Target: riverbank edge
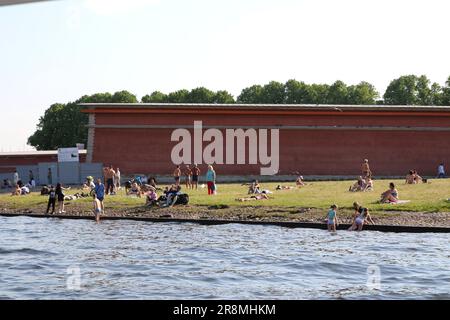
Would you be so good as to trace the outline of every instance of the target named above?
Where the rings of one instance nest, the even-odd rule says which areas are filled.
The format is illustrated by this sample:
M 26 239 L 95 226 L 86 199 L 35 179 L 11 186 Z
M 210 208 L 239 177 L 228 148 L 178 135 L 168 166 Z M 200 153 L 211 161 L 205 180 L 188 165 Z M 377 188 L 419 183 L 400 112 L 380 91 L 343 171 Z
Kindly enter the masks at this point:
M 219 225 L 232 223 L 250 225 L 260 225 L 277 226 L 291 228 L 305 228 L 326 230 L 328 226 L 324 223 L 304 222 L 274 221 L 263 221 L 223 219 L 193 219 L 171 218 L 137 217 L 129 216 L 103 216 L 100 220 L 125 220 L 132 221 L 157 222 L 194 223 L 204 225 Z M 370 225 L 368 224 L 364 226 L 364 230 L 369 231 L 391 232 L 398 233 L 450 233 L 450 228 L 446 227 L 403 226 L 389 225 Z M 51 218 L 77 220 L 94 220 L 94 215 L 57 215 L 39 214 L 17 213 L 0 213 L 0 216 L 11 217 Z M 346 230 L 351 226 L 348 224 L 340 224 L 337 228 L 337 230 Z

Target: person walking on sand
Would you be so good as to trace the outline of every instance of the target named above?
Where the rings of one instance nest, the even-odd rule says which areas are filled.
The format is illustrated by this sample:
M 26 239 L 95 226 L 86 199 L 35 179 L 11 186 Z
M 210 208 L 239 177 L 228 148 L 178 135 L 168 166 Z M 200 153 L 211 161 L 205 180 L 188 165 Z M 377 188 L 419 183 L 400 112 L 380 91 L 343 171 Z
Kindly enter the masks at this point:
M 198 180 L 201 172 L 197 164 L 194 164 L 194 167 L 192 169 L 192 190 L 195 186 L 196 191 L 198 188 Z
M 363 163 L 361 167 L 362 172 L 362 176 L 365 177 L 370 175 L 370 176 L 372 175 L 369 164 L 369 160 L 364 158 Z
M 212 166 L 213 165 L 208 165 L 208 169 L 206 175 L 206 179 L 208 191 L 208 195 L 214 195 L 216 192 L 216 188 L 215 184 L 216 178 L 216 174 Z
M 192 174 L 192 170 L 189 165 L 186 165 L 186 167 L 184 173 L 186 181 L 185 180 L 186 188 L 188 189 L 192 188 L 191 178 Z
M 99 223 L 100 221 L 100 216 L 102 212 L 103 209 L 102 208 L 103 206 L 102 201 L 99 200 L 95 194 L 94 193 L 93 197 L 94 213 L 96 222 Z
M 173 176 L 175 181 L 175 185 L 178 186 L 180 183 L 181 170 L 179 165 L 177 165 L 173 173 Z
M 331 205 L 330 209 L 327 214 L 327 227 L 329 232 L 336 232 L 336 226 L 338 225 L 337 210 L 338 206 L 334 204 L 332 205 Z
M 96 185 L 94 190 L 96 199 L 98 199 L 100 204 L 101 212 L 105 213 L 104 206 L 105 187 L 106 186 L 102 183 L 102 179 L 98 177 Z

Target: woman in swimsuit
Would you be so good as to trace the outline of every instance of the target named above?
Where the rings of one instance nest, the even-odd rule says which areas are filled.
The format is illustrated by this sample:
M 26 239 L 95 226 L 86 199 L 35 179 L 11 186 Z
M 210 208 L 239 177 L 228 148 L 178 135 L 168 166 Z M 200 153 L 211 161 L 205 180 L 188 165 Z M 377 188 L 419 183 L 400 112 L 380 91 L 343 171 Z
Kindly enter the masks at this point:
M 374 222 L 371 217 L 367 208 L 362 207 L 358 202 L 353 202 L 353 206 L 355 210 L 354 219 L 352 226 L 347 230 L 351 231 L 356 230 L 361 231 L 363 226 L 366 221 L 368 221 L 372 224 L 374 224 Z
M 389 185 L 389 189 L 383 193 L 381 194 L 381 198 L 380 202 L 383 203 L 397 203 L 399 199 L 397 188 L 396 190 L 395 185 L 392 181 Z

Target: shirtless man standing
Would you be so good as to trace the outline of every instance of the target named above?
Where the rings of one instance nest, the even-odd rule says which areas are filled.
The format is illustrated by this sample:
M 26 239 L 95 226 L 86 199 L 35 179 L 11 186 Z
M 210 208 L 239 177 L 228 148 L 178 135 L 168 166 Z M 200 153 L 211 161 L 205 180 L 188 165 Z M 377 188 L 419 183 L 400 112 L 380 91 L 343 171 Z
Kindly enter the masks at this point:
M 179 186 L 180 182 L 181 170 L 179 165 L 178 164 L 175 170 L 174 169 L 173 176 L 175 181 L 175 185 L 178 186 Z
M 369 166 L 369 162 L 368 159 L 364 159 L 361 169 L 362 171 L 362 176 L 365 177 L 370 175 L 371 176 L 372 174 Z

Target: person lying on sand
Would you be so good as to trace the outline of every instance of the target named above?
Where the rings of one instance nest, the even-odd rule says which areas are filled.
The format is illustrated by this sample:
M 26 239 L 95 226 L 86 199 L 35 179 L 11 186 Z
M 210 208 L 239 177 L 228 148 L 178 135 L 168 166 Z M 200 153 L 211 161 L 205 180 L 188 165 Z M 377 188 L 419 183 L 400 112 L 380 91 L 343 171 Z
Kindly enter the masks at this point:
M 381 198 L 380 202 L 383 203 L 397 203 L 399 199 L 399 197 L 397 189 L 396 190 L 395 185 L 392 181 L 389 185 L 389 189 L 381 194 Z
M 258 195 L 254 195 L 249 197 L 239 198 L 237 198 L 236 201 L 242 201 L 240 202 L 249 201 L 261 200 L 265 200 L 269 199 L 267 195 L 265 194 L 256 194 Z

